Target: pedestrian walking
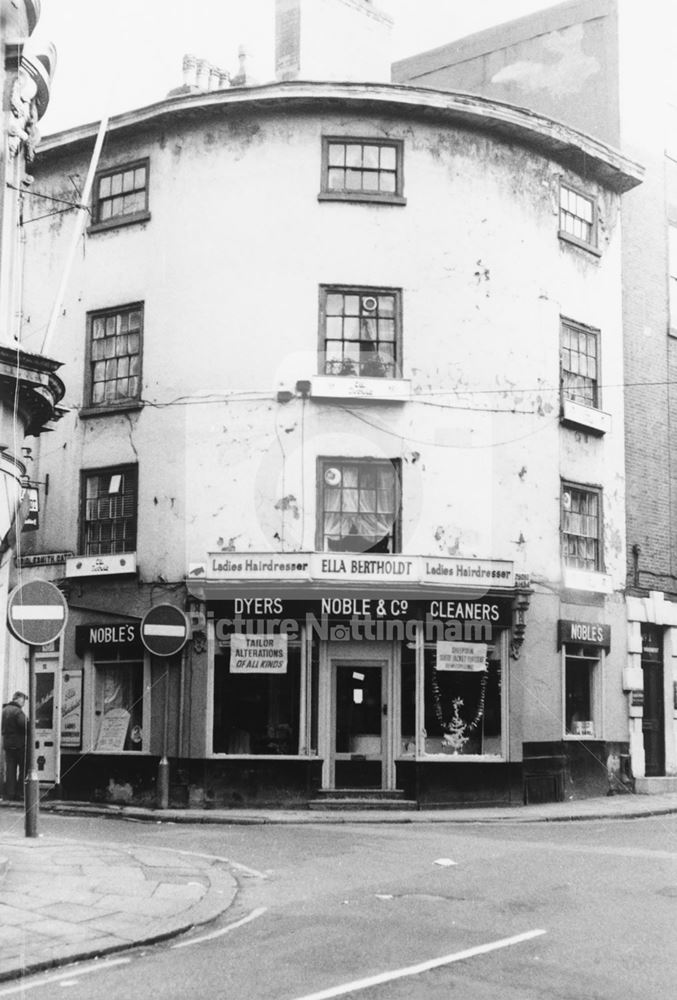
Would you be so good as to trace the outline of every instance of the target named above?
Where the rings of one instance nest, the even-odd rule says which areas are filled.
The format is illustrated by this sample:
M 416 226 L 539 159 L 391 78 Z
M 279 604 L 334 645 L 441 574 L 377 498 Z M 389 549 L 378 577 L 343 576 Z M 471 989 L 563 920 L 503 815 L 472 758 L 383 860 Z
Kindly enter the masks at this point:
M 27 697 L 22 691 L 16 691 L 10 701 L 4 705 L 2 711 L 1 730 L 5 761 L 5 795 L 7 799 L 18 800 L 22 798 L 25 766 L 27 719 L 23 709 Z

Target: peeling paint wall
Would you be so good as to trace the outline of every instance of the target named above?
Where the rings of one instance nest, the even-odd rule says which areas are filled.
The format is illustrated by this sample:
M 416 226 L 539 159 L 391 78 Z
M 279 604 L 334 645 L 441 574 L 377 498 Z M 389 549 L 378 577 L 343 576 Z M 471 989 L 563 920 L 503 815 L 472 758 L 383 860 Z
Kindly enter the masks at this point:
M 598 204 L 602 253 L 599 259 L 557 240 L 559 180 L 582 181 L 533 152 L 466 130 L 380 118 L 259 115 L 253 120 L 218 118 L 124 142 L 110 138 L 102 167 L 150 156 L 150 222 L 90 236 L 73 271 L 57 339 L 60 356 L 69 356 L 67 403 L 75 408 L 41 449 L 41 476 L 50 473 L 50 495 L 38 542 L 42 549 L 77 548 L 76 485 L 80 469 L 139 461 L 139 563 L 143 579 L 177 579 L 208 550 L 313 549 L 316 535 L 315 484 L 317 456 L 399 457 L 403 468 L 403 546 L 406 551 L 511 559 L 539 580 L 559 581 L 559 477 L 601 485 L 605 490 L 606 569 L 621 587 L 624 543 L 622 397 L 620 389 L 605 390 L 604 409 L 612 415 L 612 432 L 602 440 L 562 429 L 559 423 L 559 315 L 601 328 L 604 383 L 621 385 L 618 204 L 616 197 L 585 181 Z M 412 402 L 402 404 L 325 403 L 312 399 L 278 403 L 275 391 L 317 374 L 318 287 L 325 282 L 402 288 L 404 375 L 412 381 Z M 135 301 L 144 301 L 143 410 L 81 420 L 86 313 Z M 405 141 L 405 207 L 319 203 L 321 134 L 387 135 Z M 67 223 L 33 225 L 26 281 L 28 350 L 33 346 L 49 312 L 67 237 Z M 64 173 L 85 173 L 83 158 L 42 167 L 35 184 L 48 193 L 62 191 Z

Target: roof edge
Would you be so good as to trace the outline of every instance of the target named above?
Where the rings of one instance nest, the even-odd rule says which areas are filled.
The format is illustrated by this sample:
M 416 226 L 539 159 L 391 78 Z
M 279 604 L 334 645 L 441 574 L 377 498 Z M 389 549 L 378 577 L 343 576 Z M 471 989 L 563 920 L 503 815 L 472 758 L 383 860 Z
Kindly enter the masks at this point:
M 536 147 L 540 152 L 564 163 L 618 192 L 628 191 L 640 183 L 645 172 L 642 166 L 596 138 L 528 109 L 476 95 L 401 84 L 338 82 L 290 81 L 171 97 L 144 107 L 111 117 L 108 128 L 110 133 L 121 133 L 187 113 L 207 112 L 218 107 L 264 109 L 276 106 L 297 106 L 341 104 L 383 109 L 428 118 L 432 116 L 469 127 L 496 133 L 527 146 Z M 56 133 L 44 138 L 39 148 L 39 158 L 95 139 L 99 123 L 93 122 Z

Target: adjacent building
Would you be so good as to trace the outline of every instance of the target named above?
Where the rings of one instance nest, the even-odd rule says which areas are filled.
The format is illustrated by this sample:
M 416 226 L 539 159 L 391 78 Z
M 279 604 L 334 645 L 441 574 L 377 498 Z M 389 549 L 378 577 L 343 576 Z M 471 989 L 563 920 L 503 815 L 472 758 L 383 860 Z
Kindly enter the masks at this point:
M 675 78 L 675 19 L 669 3 L 655 3 L 649 13 L 639 4 L 616 0 L 574 0 L 443 46 L 393 65 L 394 81 L 450 91 L 465 90 L 534 110 L 598 137 L 646 166 L 645 181 L 623 200 L 623 239 L 622 252 L 626 462 L 628 661 L 624 679 L 633 773 L 640 791 L 672 788 L 677 776 L 677 535 L 674 529 L 677 463 L 674 435 L 677 312 L 677 82 Z
M 0 613 L 4 621 L 0 631 L 0 687 L 5 701 L 17 687 L 28 691 L 27 665 L 21 647 L 10 637 L 4 625 L 8 594 L 17 579 L 13 561 L 22 544 L 22 533 L 37 523 L 38 488 L 34 462 L 35 438 L 52 428 L 62 415 L 61 401 L 66 388 L 57 374 L 62 363 L 44 355 L 39 342 L 27 349 L 22 341 L 21 287 L 23 255 L 23 210 L 32 179 L 30 172 L 37 141 L 36 124 L 46 109 L 54 63 L 54 48 L 35 46 L 30 36 L 40 17 L 40 0 L 2 0 L 0 7 L 0 97 L 3 105 L 0 127 Z

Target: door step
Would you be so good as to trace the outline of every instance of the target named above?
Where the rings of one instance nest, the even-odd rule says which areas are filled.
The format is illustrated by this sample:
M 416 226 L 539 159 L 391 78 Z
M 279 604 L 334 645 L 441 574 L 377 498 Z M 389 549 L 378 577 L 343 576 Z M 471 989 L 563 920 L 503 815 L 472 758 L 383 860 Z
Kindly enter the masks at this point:
M 416 802 L 405 798 L 403 790 L 361 789 L 327 789 L 318 791 L 317 797 L 308 803 L 309 810 L 415 810 L 417 806 Z
M 677 792 L 677 776 L 658 776 L 656 777 L 637 777 L 635 780 L 635 790 L 636 794 L 642 794 L 646 795 Z

